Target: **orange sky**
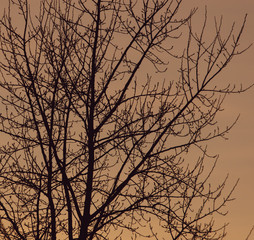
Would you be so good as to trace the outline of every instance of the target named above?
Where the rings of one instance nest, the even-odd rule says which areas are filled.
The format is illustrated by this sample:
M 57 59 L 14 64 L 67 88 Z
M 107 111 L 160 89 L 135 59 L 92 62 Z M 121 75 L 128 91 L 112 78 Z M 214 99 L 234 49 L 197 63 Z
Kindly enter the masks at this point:
M 222 181 L 228 172 L 230 176 L 229 182 L 233 185 L 234 181 L 240 178 L 239 184 L 234 194 L 235 201 L 228 205 L 229 214 L 221 221 L 231 222 L 228 228 L 226 240 L 244 240 L 254 223 L 254 157 L 254 87 L 246 93 L 229 97 L 225 105 L 225 111 L 221 116 L 222 121 L 231 122 L 240 112 L 241 116 L 238 123 L 233 129 L 229 135 L 230 139 L 228 141 L 218 140 L 209 145 L 212 152 L 220 154 L 220 159 L 216 171 L 216 178 L 221 178 Z M 224 15 L 225 26 L 229 29 L 230 25 L 234 20 L 239 23 L 243 18 L 245 13 L 249 14 L 248 20 L 242 42 L 242 46 L 246 46 L 254 41 L 254 0 L 186 0 L 188 6 L 199 6 L 201 10 L 206 4 L 208 7 L 209 21 L 213 21 L 213 16 Z M 254 45 L 250 50 L 234 60 L 223 75 L 224 78 L 235 83 L 242 83 L 246 86 L 254 82 Z M 254 233 L 249 240 L 254 240 Z M 8 0 L 1 0 L 1 2 L 8 2 Z
M 240 119 L 229 135 L 229 141 L 220 140 L 210 145 L 210 149 L 215 153 L 219 153 L 220 157 L 216 172 L 216 177 L 221 178 L 229 173 L 231 185 L 237 178 L 241 178 L 234 195 L 237 199 L 228 205 L 229 214 L 223 220 L 229 222 L 228 233 L 226 240 L 244 240 L 254 224 L 254 134 L 254 87 L 245 94 L 230 96 L 226 102 L 225 107 L 225 111 L 222 115 L 223 121 L 229 121 L 240 113 Z M 211 18 L 214 15 L 219 16 L 223 13 L 225 25 L 229 28 L 229 23 L 235 20 L 237 24 L 242 20 L 245 13 L 248 13 L 248 20 L 242 42 L 242 47 L 246 46 L 254 41 L 254 0 L 193 0 L 193 5 L 201 6 L 208 5 L 208 13 Z M 240 56 L 236 57 L 223 75 L 224 78 L 235 83 L 242 83 L 246 86 L 254 82 L 254 45 L 249 51 Z M 249 239 L 254 240 L 254 231 Z

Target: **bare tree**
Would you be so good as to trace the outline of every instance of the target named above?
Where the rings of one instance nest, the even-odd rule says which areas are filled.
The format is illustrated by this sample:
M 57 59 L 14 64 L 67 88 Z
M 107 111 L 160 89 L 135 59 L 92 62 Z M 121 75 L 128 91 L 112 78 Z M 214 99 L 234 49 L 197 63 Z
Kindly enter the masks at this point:
M 210 185 L 210 178 L 218 158 L 209 156 L 206 146 L 208 140 L 224 136 L 234 124 L 223 129 L 219 128 L 216 118 L 217 113 L 222 110 L 222 102 L 228 94 L 246 90 L 218 82 L 216 78 L 234 57 L 242 52 L 239 48 L 239 41 L 243 31 L 246 17 L 237 32 L 233 24 L 228 34 L 222 37 L 222 20 L 215 22 L 213 39 L 206 37 L 207 13 L 198 34 L 194 30 L 191 23 L 197 9 L 193 9 L 187 16 L 182 11 L 184 4 L 182 0 L 145 0 L 139 1 L 117 0 L 41 0 L 37 14 L 32 14 L 28 0 L 11 0 L 1 22 L 0 48 L 2 53 L 1 62 L 1 108 L 0 127 L 2 142 L 1 148 L 0 197 L 1 239 L 43 240 L 70 239 L 143 239 L 223 239 L 225 235 L 224 226 L 215 226 L 213 218 L 217 214 L 224 214 L 224 207 L 231 198 L 232 191 L 224 192 L 226 180 L 217 186 Z M 174 63 L 179 63 L 179 68 L 174 73 L 170 67 Z M 18 24 L 11 16 L 18 16 Z M 210 168 L 205 168 L 207 159 Z

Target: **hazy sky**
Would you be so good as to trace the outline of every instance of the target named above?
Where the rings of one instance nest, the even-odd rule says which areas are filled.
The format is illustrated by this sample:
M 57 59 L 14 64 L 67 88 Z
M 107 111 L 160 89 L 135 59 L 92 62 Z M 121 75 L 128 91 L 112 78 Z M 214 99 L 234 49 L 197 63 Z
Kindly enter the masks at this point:
M 226 240 L 244 240 L 254 223 L 254 141 L 254 87 L 245 94 L 230 96 L 226 102 L 224 112 L 221 116 L 221 120 L 229 123 L 240 113 L 241 115 L 237 125 L 233 129 L 229 135 L 229 141 L 218 140 L 210 145 L 210 150 L 214 153 L 220 153 L 220 158 L 217 169 L 215 173 L 217 178 L 222 180 L 229 172 L 229 182 L 232 186 L 239 177 L 241 179 L 234 194 L 235 200 L 228 205 L 229 214 L 221 221 L 229 222 L 228 233 Z M 245 13 L 248 13 L 248 20 L 242 42 L 243 47 L 254 42 L 254 0 L 185 0 L 189 6 L 199 6 L 201 11 L 207 4 L 209 21 L 213 21 L 213 16 L 224 15 L 225 28 L 230 29 L 230 24 L 235 20 L 239 27 Z M 223 75 L 226 80 L 246 86 L 254 82 L 254 45 L 250 50 L 234 60 Z M 254 240 L 254 231 L 252 236 L 249 240 Z M 8 0 L 0 0 L 2 2 L 8 3 Z
M 229 214 L 223 220 L 229 221 L 228 234 L 225 240 L 238 240 L 245 239 L 254 223 L 254 133 L 254 88 L 243 94 L 230 96 L 226 102 L 225 107 L 225 111 L 222 115 L 223 121 L 230 121 L 240 113 L 240 119 L 229 135 L 229 141 L 222 140 L 210 145 L 210 149 L 220 154 L 220 158 L 216 172 L 216 177 L 221 178 L 229 172 L 229 178 L 231 185 L 237 178 L 241 178 L 234 195 L 237 199 L 228 205 Z M 246 46 L 254 41 L 254 0 L 193 0 L 194 4 L 201 6 L 208 5 L 208 13 L 211 18 L 214 15 L 218 16 L 223 15 L 224 17 L 225 26 L 230 27 L 229 23 L 235 20 L 238 27 L 246 12 L 248 15 L 248 19 L 242 42 L 242 47 Z M 242 83 L 246 86 L 254 82 L 254 45 L 249 51 L 234 59 L 228 69 L 223 75 L 224 78 L 235 83 Z M 249 239 L 254 240 L 254 231 Z

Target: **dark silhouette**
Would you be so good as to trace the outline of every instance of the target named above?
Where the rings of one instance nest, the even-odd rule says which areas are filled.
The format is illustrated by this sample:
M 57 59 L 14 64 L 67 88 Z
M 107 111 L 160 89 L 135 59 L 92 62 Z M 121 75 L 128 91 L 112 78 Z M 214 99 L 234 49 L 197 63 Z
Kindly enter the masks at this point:
M 208 155 L 206 145 L 209 140 L 224 136 L 235 123 L 222 130 L 216 120 L 216 114 L 222 110 L 222 104 L 227 94 L 246 90 L 224 85 L 222 81 L 214 81 L 235 55 L 240 54 L 239 43 L 244 28 L 246 17 L 237 31 L 233 25 L 227 36 L 221 34 L 222 20 L 215 22 L 215 34 L 212 39 L 206 36 L 206 13 L 202 27 L 194 31 L 191 20 L 197 9 L 191 10 L 188 16 L 181 13 L 184 3 L 180 0 L 102 1 L 41 0 L 37 16 L 33 15 L 28 0 L 16 0 L 11 2 L 0 23 L 1 29 L 0 43 L 1 57 L 1 105 L 0 128 L 1 133 L 0 190 L 0 238 L 6 240 L 113 239 L 221 239 L 225 236 L 224 226 L 216 229 L 213 218 L 217 214 L 224 214 L 224 207 L 231 198 L 232 190 L 228 193 L 224 191 L 226 180 L 217 186 L 210 185 L 210 177 L 215 166 L 217 158 Z M 179 69 L 172 73 L 172 63 L 179 64 Z M 213 163 L 211 168 L 205 167 L 206 158 Z

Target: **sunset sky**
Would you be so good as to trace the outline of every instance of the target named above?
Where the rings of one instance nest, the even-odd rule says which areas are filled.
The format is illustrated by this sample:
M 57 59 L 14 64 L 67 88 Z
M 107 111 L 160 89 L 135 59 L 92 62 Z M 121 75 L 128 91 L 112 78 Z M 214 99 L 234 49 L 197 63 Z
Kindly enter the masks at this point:
M 215 173 L 215 178 L 223 180 L 228 173 L 229 175 L 229 188 L 233 186 L 239 177 L 240 181 L 233 195 L 236 200 L 228 204 L 227 208 L 229 212 L 227 216 L 223 218 L 219 217 L 217 222 L 229 222 L 226 240 L 245 240 L 254 223 L 254 87 L 245 93 L 232 95 L 228 97 L 225 103 L 225 111 L 219 115 L 221 122 L 230 124 L 240 114 L 238 124 L 231 130 L 228 141 L 218 139 L 210 143 L 209 148 L 211 153 L 220 155 L 219 161 Z M 186 0 L 186 9 L 197 6 L 199 9 L 198 16 L 203 19 L 205 6 L 207 6 L 208 12 L 208 21 L 213 22 L 213 16 L 219 17 L 223 14 L 224 24 L 224 29 L 229 31 L 231 24 L 235 21 L 238 30 L 247 12 L 248 16 L 246 27 L 241 43 L 243 49 L 254 42 L 254 0 Z M 244 88 L 254 83 L 254 45 L 248 51 L 234 59 L 220 78 L 228 82 L 231 82 L 239 87 L 242 82 Z M 7 6 L 8 0 L 0 0 L 2 2 Z M 249 239 L 254 240 L 254 231 Z
M 229 172 L 229 181 L 232 185 L 235 179 L 240 178 L 240 182 L 233 196 L 237 199 L 228 205 L 228 215 L 222 219 L 230 223 L 227 229 L 227 235 L 226 240 L 238 240 L 245 239 L 254 224 L 254 146 L 254 88 L 243 94 L 230 96 L 227 100 L 225 105 L 225 110 L 221 116 L 222 120 L 228 122 L 240 114 L 240 118 L 237 124 L 228 135 L 230 139 L 226 141 L 220 140 L 210 145 L 210 150 L 221 155 L 219 161 L 216 171 L 216 177 L 221 178 Z M 239 26 L 245 14 L 248 13 L 248 19 L 242 41 L 242 47 L 247 46 L 254 41 L 254 0 L 194 0 L 193 3 L 202 9 L 204 5 L 207 5 L 210 20 L 212 20 L 212 16 L 218 16 L 223 15 L 225 25 L 224 28 L 229 27 L 231 22 L 236 21 L 236 26 Z M 224 73 L 223 78 L 228 81 L 238 84 L 242 83 L 245 86 L 249 85 L 254 83 L 254 45 L 249 50 L 242 55 L 235 58 Z M 249 239 L 254 240 L 254 231 Z

